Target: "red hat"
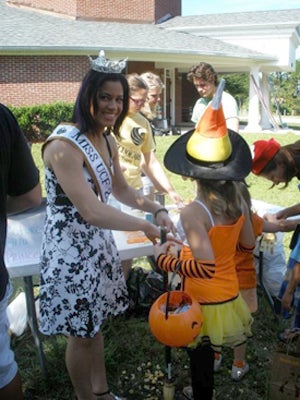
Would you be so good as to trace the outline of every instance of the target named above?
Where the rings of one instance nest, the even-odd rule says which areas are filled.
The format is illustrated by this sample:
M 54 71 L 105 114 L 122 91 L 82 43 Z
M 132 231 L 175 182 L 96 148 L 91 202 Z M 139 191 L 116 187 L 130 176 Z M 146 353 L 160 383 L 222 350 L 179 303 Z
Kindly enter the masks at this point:
M 274 139 L 272 138 L 268 140 L 259 140 L 254 142 L 252 150 L 253 151 L 252 158 L 252 171 L 255 175 L 259 175 L 260 173 L 271 160 L 277 154 L 281 147 L 279 143 Z

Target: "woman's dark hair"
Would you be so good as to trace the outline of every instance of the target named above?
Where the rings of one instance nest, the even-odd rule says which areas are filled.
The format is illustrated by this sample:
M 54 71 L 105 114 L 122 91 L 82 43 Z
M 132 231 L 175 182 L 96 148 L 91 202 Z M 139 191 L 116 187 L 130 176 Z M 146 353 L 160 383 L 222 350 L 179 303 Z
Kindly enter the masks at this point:
M 296 176 L 297 176 L 299 180 L 299 171 L 296 166 L 295 160 L 300 158 L 300 141 L 296 141 L 295 143 L 286 145 L 281 147 L 277 154 L 271 159 L 261 172 L 260 174 L 269 174 L 280 165 L 283 171 L 283 176 L 285 184 L 284 187 L 287 187 L 289 182 Z
M 129 89 L 127 81 L 124 75 L 120 73 L 104 73 L 90 70 L 83 79 L 80 89 L 78 93 L 73 112 L 72 122 L 76 123 L 81 133 L 89 132 L 94 133 L 97 129 L 97 122 L 93 116 L 97 114 L 98 108 L 98 94 L 105 82 L 109 81 L 120 82 L 123 88 L 123 108 L 121 113 L 117 119 L 112 131 L 117 135 L 119 135 L 119 129 L 124 119 L 128 112 L 129 102 Z M 91 111 L 91 110 L 93 110 L 93 115 Z

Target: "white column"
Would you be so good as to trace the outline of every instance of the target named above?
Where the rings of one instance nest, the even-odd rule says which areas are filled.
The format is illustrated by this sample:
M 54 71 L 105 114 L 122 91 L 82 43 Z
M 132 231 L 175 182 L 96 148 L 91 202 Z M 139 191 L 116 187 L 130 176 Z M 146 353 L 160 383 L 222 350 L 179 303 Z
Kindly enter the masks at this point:
M 267 113 L 271 114 L 270 105 L 270 92 L 269 88 L 268 77 L 266 74 L 262 73 L 261 86 L 262 93 L 267 110 L 263 107 L 261 107 L 261 119 L 260 124 L 263 130 L 271 130 L 275 128 L 270 120 L 270 115 Z
M 175 125 L 175 109 L 176 99 L 175 88 L 176 84 L 175 79 L 175 69 L 173 68 L 169 68 L 170 78 L 171 82 L 170 93 L 170 125 Z
M 248 123 L 244 130 L 255 133 L 256 132 L 260 132 L 262 129 L 260 123 L 261 116 L 260 113 L 260 104 L 259 99 L 252 80 L 251 75 L 252 75 L 257 83 L 258 85 L 259 81 L 259 69 L 257 68 L 251 68 L 250 74 L 249 77 L 249 98 L 248 119 Z

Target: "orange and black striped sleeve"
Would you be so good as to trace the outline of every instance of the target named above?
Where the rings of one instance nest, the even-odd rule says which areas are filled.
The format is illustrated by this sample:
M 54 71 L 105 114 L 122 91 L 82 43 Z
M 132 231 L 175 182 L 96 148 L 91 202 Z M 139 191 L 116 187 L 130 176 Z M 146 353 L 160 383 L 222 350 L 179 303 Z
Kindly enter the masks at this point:
M 157 266 L 164 271 L 173 272 L 176 270 L 180 275 L 191 278 L 195 278 L 210 279 L 214 276 L 215 270 L 215 263 L 211 261 L 203 261 L 193 258 L 182 260 L 176 257 L 170 255 L 160 254 L 157 260 Z

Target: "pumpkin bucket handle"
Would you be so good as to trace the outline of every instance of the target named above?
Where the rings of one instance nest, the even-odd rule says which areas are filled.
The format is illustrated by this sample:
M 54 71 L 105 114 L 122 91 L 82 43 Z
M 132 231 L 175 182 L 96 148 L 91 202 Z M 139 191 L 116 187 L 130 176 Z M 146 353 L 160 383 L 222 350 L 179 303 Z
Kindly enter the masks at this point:
M 166 304 L 166 308 L 165 315 L 166 319 L 168 319 L 169 307 L 170 300 L 170 296 L 172 288 L 172 285 L 175 278 L 181 266 L 181 262 L 179 262 L 172 274 L 169 285 L 168 284 L 167 291 Z

